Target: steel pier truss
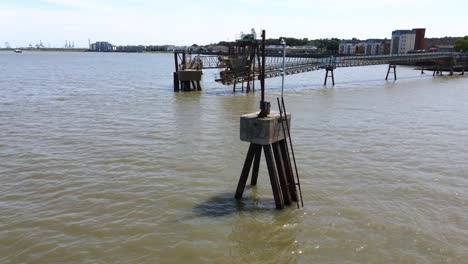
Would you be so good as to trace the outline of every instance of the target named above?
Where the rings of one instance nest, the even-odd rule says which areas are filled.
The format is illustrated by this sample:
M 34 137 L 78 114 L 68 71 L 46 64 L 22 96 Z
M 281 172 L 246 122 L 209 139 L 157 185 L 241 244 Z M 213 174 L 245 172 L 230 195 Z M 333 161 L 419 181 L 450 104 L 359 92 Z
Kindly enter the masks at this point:
M 420 53 L 396 55 L 347 56 L 315 58 L 293 57 L 286 57 L 285 67 L 284 71 L 286 75 L 296 74 L 324 69 L 331 70 L 343 67 L 352 67 L 388 64 L 392 66 L 399 65 L 409 65 L 419 67 L 436 72 L 443 71 L 448 71 L 451 75 L 455 71 L 459 71 L 463 72 L 468 66 L 468 54 L 464 53 L 448 52 L 432 52 L 430 53 Z M 259 46 L 257 40 L 251 40 L 238 43 L 236 47 L 230 47 L 230 55 L 209 56 L 201 55 L 190 56 L 185 68 L 200 69 L 223 69 L 215 78 L 215 81 L 227 85 L 247 82 L 247 92 L 251 91 L 250 84 L 254 85 L 254 80 L 259 80 L 261 64 Z M 281 76 L 282 70 L 282 57 L 266 57 L 265 70 L 265 78 L 271 78 Z

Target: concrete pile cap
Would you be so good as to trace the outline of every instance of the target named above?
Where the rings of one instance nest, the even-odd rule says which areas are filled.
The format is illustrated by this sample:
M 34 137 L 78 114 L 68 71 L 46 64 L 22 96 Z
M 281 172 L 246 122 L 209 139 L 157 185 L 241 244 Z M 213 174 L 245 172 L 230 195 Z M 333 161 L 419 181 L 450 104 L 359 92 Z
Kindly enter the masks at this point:
M 263 118 L 257 118 L 259 112 L 246 114 L 241 116 L 240 121 L 240 139 L 243 141 L 249 142 L 262 145 L 267 145 L 285 139 L 285 136 L 283 132 L 283 125 L 280 121 L 281 117 L 279 112 L 272 111 L 267 117 Z M 287 118 L 290 126 L 291 117 L 290 113 L 287 113 Z M 284 129 L 287 130 L 286 124 L 284 124 Z
M 177 72 L 179 80 L 180 81 L 201 81 L 202 71 L 199 70 L 187 69 L 186 70 L 182 70 Z

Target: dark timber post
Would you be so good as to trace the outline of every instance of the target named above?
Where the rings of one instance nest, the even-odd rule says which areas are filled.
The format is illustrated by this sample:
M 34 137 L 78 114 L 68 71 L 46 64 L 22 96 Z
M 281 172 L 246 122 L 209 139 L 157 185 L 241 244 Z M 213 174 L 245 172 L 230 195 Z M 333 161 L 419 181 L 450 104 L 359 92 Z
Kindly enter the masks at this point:
M 274 163 L 272 152 L 272 146 L 270 145 L 264 145 L 263 148 L 265 153 L 265 157 L 269 174 L 271 184 L 274 198 L 276 207 L 278 209 L 283 209 L 284 207 L 284 201 L 281 188 L 280 189 L 279 184 L 277 172 Z
M 290 183 L 287 179 L 286 169 L 285 164 L 285 160 L 283 159 L 279 144 L 280 143 L 276 142 L 272 144 L 272 145 L 274 156 L 275 158 L 279 181 L 280 181 L 281 191 L 283 195 L 283 200 L 286 205 L 290 205 L 291 203 L 291 196 L 289 188 Z
M 183 51 L 182 54 L 182 70 L 185 70 L 186 68 L 186 51 Z
M 182 90 L 185 91 L 190 91 L 191 89 L 191 82 L 189 81 L 182 81 Z M 182 54 L 182 70 L 185 70 L 187 67 L 186 54 L 187 56 L 186 51 L 183 51 Z
M 175 70 L 175 72 L 173 74 L 174 90 L 175 92 L 180 90 L 180 83 L 178 77 L 178 56 L 176 51 L 174 51 Z
M 236 191 L 235 198 L 237 199 L 241 199 L 243 194 L 249 173 L 252 162 L 254 158 L 254 153 L 255 155 L 259 146 L 261 149 L 261 146 L 256 144 L 251 143 L 246 157 L 238 184 Z
M 252 173 L 251 184 L 253 186 L 255 186 L 257 183 L 259 168 L 260 161 L 261 157 L 262 149 L 258 144 L 257 146 L 255 156 Z
M 246 157 L 236 190 L 235 197 L 238 201 L 242 198 L 251 167 L 253 162 L 251 185 L 255 186 L 257 183 L 262 148 L 264 153 L 269 176 L 276 208 L 279 209 L 283 209 L 285 204 L 287 205 L 291 204 L 291 200 L 295 200 L 296 197 L 292 198 L 290 192 L 296 193 L 295 185 L 293 185 L 288 181 L 289 177 L 286 171 L 287 167 L 284 165 L 287 161 L 284 159 L 287 157 L 282 157 L 280 152 L 281 150 L 278 142 L 275 143 L 262 145 L 254 143 L 250 143 L 249 149 Z
M 397 80 L 396 69 L 396 65 L 390 64 L 389 65 L 387 73 L 385 80 L 388 80 L 388 76 L 391 70 L 392 68 L 393 70 L 394 76 L 394 80 Z

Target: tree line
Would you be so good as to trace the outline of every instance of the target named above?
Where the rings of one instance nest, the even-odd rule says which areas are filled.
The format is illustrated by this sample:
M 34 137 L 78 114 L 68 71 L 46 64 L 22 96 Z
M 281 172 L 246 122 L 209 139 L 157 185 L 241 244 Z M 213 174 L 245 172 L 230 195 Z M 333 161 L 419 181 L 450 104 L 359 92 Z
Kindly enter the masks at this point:
M 454 46 L 455 51 L 464 52 L 468 53 L 468 36 L 463 37 L 455 41 Z
M 275 38 L 265 39 L 266 45 L 280 45 L 283 38 L 288 46 L 316 46 L 321 54 L 338 54 L 339 44 L 340 40 L 338 38 L 322 39 L 318 39 L 310 40 L 307 38 L 297 39 L 299 38 L 285 37 Z M 234 44 L 234 42 L 221 41 L 216 45 L 228 46 Z

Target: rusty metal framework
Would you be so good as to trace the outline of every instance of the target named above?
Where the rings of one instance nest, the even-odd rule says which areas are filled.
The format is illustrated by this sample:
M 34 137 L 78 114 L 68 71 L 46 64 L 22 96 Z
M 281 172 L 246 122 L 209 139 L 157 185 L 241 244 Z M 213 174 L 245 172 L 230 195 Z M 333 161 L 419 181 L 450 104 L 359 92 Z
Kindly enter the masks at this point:
M 338 68 L 388 64 L 393 65 L 423 65 L 429 68 L 437 65 L 442 68 L 446 68 L 450 71 L 456 70 L 460 70 L 468 66 L 468 60 L 467 55 L 456 53 L 444 53 L 439 53 L 416 54 L 394 55 L 359 56 L 337 57 L 315 58 L 304 58 L 290 57 L 286 58 L 285 68 L 284 70 L 286 75 L 297 74 L 305 72 L 327 69 L 327 70 Z M 278 57 L 267 57 L 265 68 L 265 78 L 272 78 L 281 76 L 282 67 L 282 58 Z M 232 70 L 228 67 L 214 80 L 226 85 L 229 85 L 235 82 L 243 82 L 245 74 L 241 72 Z M 259 73 L 258 71 L 250 73 L 250 76 L 255 76 L 255 79 L 258 79 Z
M 264 62 L 260 58 L 262 57 L 262 52 L 260 49 L 260 41 L 255 39 L 248 39 L 246 40 L 239 40 L 229 48 L 229 55 L 221 56 L 207 56 L 201 55 L 189 56 L 184 65 L 179 65 L 179 68 L 200 70 L 205 69 L 223 69 L 215 77 L 215 81 L 227 85 L 233 85 L 233 90 L 235 93 L 237 84 L 242 84 L 242 91 L 244 91 L 244 83 L 247 83 L 246 92 L 255 91 L 255 80 L 260 80 L 263 63 L 265 70 L 265 78 L 272 78 L 281 76 L 283 68 L 283 57 L 266 57 Z M 414 65 L 423 67 L 428 70 L 439 71 L 449 71 L 451 75 L 456 70 L 463 72 L 468 68 L 468 56 L 466 53 L 448 52 L 433 52 L 427 53 L 392 55 L 350 56 L 316 58 L 286 57 L 284 68 L 284 73 L 288 75 L 325 69 L 327 73 L 337 68 L 387 64 L 392 65 Z

